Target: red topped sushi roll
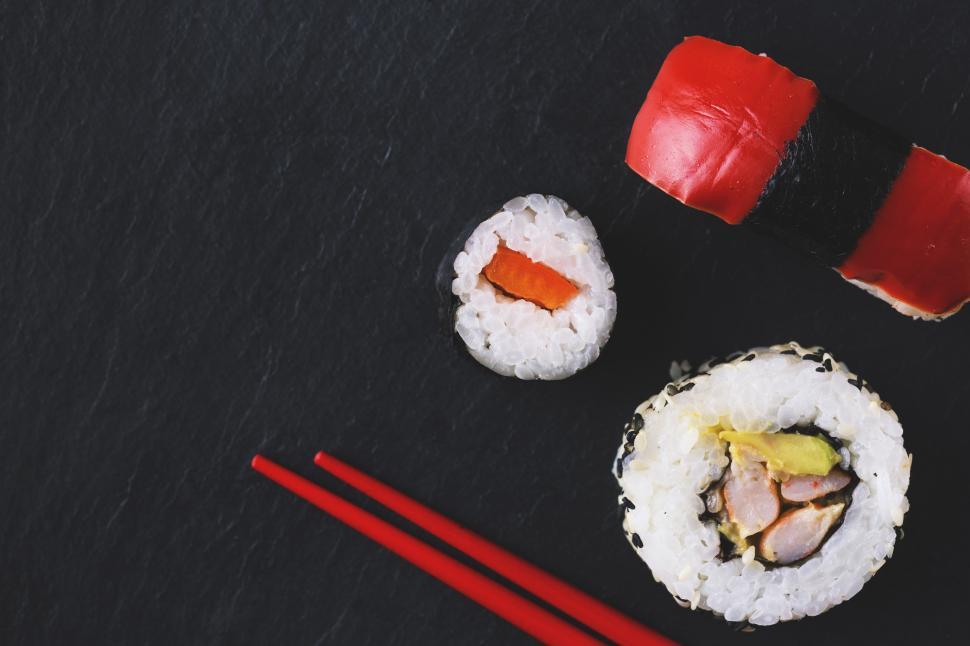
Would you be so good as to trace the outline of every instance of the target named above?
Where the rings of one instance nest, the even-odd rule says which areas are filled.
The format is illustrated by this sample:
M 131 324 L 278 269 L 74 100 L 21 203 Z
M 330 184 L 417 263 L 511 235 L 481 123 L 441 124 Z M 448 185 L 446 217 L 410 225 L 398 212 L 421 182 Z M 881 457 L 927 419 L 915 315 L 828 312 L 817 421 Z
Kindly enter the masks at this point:
M 748 223 L 805 251 L 838 270 L 842 276 L 891 303 L 899 311 L 920 318 L 942 318 L 956 312 L 970 297 L 970 171 L 911 143 L 821 94 L 814 84 L 764 56 L 702 37 L 689 37 L 669 53 L 635 121 L 627 149 L 627 163 L 641 176 L 689 206 L 711 213 L 732 224 Z

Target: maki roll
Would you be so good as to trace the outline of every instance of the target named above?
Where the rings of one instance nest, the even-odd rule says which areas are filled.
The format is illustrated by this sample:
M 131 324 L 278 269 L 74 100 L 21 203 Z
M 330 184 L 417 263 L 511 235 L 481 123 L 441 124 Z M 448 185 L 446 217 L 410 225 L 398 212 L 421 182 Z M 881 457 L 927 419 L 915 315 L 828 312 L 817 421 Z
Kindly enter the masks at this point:
M 453 294 L 462 301 L 454 316 L 454 328 L 472 356 L 482 364 L 500 374 L 525 379 L 563 379 L 594 362 L 609 336 L 616 314 L 616 296 L 612 289 L 615 282 L 592 223 L 558 197 L 533 194 L 508 201 L 500 211 L 478 225 L 454 260 Z
M 639 406 L 627 427 L 614 465 L 627 539 L 658 580 L 685 606 L 710 610 L 730 621 L 764 625 L 816 615 L 857 594 L 869 578 L 891 557 L 899 528 L 908 509 L 907 492 L 912 458 L 903 447 L 902 429 L 895 413 L 865 382 L 820 348 L 806 349 L 793 342 L 739 354 L 727 362 L 702 364 L 698 373 L 678 379 Z
M 716 215 L 730 224 L 748 224 L 812 255 L 850 281 L 892 304 L 897 310 L 913 317 L 939 319 L 956 312 L 970 297 L 970 170 L 921 148 L 821 94 L 813 82 L 799 76 L 767 57 L 703 37 L 689 37 L 669 53 L 634 122 L 628 145 L 626 161 L 635 172 L 685 204 Z

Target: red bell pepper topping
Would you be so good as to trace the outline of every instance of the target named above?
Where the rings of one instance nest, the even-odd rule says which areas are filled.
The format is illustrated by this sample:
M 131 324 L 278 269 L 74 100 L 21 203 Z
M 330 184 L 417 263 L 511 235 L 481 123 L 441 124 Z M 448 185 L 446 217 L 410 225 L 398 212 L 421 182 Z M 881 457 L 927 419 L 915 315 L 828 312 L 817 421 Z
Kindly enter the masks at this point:
M 970 298 L 970 170 L 919 147 L 914 147 L 892 189 L 869 228 L 862 236 L 855 250 L 838 269 L 845 278 L 859 280 L 877 287 L 889 296 L 929 313 L 940 315 L 954 311 Z
M 635 172 L 689 206 L 717 215 L 731 224 L 737 224 L 751 211 L 784 154 L 786 143 L 793 140 L 820 96 L 814 83 L 798 76 L 766 56 L 755 55 L 742 48 L 697 36 L 684 39 L 667 57 L 636 118 L 628 145 L 626 161 Z

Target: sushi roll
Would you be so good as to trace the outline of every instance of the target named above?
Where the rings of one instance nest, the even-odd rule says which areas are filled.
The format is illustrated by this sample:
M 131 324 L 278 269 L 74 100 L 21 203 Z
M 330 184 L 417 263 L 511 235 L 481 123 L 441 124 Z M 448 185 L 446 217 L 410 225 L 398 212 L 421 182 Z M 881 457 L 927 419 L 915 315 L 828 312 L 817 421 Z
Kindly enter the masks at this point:
M 682 377 L 640 405 L 626 428 L 614 465 L 627 539 L 655 576 L 682 605 L 713 611 L 728 621 L 764 625 L 816 615 L 854 596 L 891 555 L 908 506 L 906 495 L 912 458 L 903 447 L 902 429 L 895 413 L 864 381 L 822 348 L 808 348 L 791 343 L 736 354 L 730 361 L 704 363 L 696 374 Z
M 906 315 L 936 320 L 955 313 L 970 297 L 970 171 L 903 138 L 822 95 L 812 81 L 800 77 L 768 57 L 703 37 L 688 37 L 669 53 L 635 120 L 628 144 L 626 162 L 639 175 L 689 206 L 711 213 L 731 224 L 747 224 L 812 255 L 850 281 L 881 298 Z
M 616 296 L 612 289 L 615 282 L 592 223 L 558 197 L 533 194 L 514 198 L 476 228 L 454 260 L 452 290 L 461 302 L 454 316 L 454 328 L 472 356 L 482 364 L 500 374 L 525 379 L 555 380 L 567 377 L 595 361 L 609 336 L 616 314 Z

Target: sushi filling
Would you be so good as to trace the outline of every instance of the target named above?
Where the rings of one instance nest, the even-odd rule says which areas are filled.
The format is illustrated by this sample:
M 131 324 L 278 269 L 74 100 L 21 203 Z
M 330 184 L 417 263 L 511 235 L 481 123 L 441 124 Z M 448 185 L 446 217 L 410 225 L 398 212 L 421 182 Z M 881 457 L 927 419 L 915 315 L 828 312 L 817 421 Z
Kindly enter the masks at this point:
M 507 248 L 503 241 L 499 245 L 491 260 L 483 269 L 483 274 L 492 285 L 514 298 L 527 300 L 549 311 L 555 310 L 564 305 L 579 293 L 579 289 L 566 278 L 550 267 L 533 261 L 527 255 Z
M 702 521 L 714 522 L 721 537 L 720 559 L 740 558 L 746 563 L 756 560 L 769 567 L 795 565 L 816 553 L 841 524 L 852 499 L 851 493 L 858 479 L 839 454 L 840 445 L 815 426 L 808 429 L 787 429 L 777 433 L 741 433 L 716 429 L 719 438 L 727 442 L 728 463 L 721 477 L 700 494 L 706 510 L 700 516 Z

